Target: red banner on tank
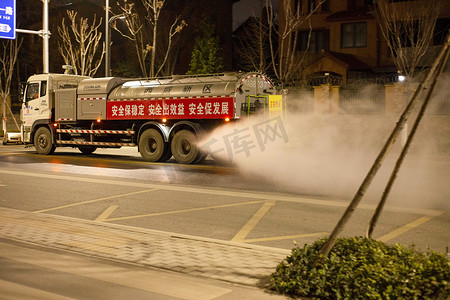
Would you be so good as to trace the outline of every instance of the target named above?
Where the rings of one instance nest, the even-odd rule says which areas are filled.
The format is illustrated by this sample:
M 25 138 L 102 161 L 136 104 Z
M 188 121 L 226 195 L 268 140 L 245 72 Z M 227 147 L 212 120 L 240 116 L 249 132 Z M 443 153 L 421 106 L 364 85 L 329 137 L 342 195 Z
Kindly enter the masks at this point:
M 209 98 L 190 98 L 172 99 L 150 100 L 116 100 L 107 102 L 107 120 L 113 120 L 144 119 L 216 119 L 232 118 L 234 109 L 232 97 L 211 97 Z

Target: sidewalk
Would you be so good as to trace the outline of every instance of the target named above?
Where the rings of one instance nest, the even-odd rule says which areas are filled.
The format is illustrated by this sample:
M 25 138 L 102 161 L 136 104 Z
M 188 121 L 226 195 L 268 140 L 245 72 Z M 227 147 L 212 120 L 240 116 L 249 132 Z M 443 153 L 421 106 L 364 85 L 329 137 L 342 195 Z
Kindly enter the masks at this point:
M 95 257 L 111 259 L 116 261 L 130 263 L 140 266 L 146 266 L 239 284 L 255 286 L 259 280 L 273 272 L 278 263 L 291 253 L 288 250 L 237 243 L 145 229 L 114 224 L 91 221 L 41 213 L 34 213 L 4 208 L 0 208 L 0 237 L 83 254 Z

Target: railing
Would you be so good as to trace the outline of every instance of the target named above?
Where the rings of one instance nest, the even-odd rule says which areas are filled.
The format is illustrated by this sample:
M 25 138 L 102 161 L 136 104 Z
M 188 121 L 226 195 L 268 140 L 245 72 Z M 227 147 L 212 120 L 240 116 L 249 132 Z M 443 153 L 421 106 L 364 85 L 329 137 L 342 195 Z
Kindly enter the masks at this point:
M 339 108 L 341 113 L 354 114 L 384 114 L 385 110 L 385 93 L 384 89 L 377 88 L 369 90 L 364 90 L 344 89 L 340 90 L 339 101 Z

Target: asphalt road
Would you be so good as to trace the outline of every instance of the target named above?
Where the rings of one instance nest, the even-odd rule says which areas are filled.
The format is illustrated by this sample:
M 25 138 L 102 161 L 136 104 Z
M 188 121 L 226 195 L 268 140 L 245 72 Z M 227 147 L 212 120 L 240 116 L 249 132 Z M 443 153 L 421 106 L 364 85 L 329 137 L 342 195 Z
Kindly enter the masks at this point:
M 310 243 L 321 237 L 327 236 L 342 214 L 350 198 L 340 197 L 327 193 L 315 193 L 310 189 L 295 188 L 256 172 L 250 173 L 237 166 L 218 166 L 210 159 L 200 165 L 188 166 L 170 161 L 164 164 L 143 162 L 135 149 L 101 150 L 90 156 L 84 156 L 75 149 L 57 149 L 54 155 L 46 156 L 37 155 L 32 148 L 17 146 L 0 146 L 0 206 L 9 208 L 133 226 L 204 237 L 290 249 L 296 244 Z M 447 157 L 428 160 L 426 170 L 439 174 L 438 179 L 432 181 L 429 201 L 412 204 L 407 201 L 414 188 L 406 188 L 404 196 L 401 189 L 393 194 L 395 198 L 403 200 L 387 206 L 374 233 L 374 238 L 391 243 L 414 244 L 421 249 L 430 248 L 443 253 L 447 251 L 449 240 L 450 216 L 447 206 L 450 192 L 447 184 L 450 166 Z M 361 204 L 341 235 L 345 236 L 364 235 L 375 205 L 370 199 Z M 409 164 L 405 172 L 420 172 L 423 162 Z M 423 186 L 418 185 L 422 195 L 428 195 Z M 405 185 L 412 185 L 410 180 Z

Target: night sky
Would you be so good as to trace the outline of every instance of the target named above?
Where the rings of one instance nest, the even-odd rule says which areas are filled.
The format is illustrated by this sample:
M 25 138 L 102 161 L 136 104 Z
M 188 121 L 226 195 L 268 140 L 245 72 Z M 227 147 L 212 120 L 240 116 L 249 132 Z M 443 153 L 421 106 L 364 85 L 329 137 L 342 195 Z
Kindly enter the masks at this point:
M 248 17 L 255 16 L 259 16 L 262 9 L 267 0 L 241 0 L 233 5 L 233 31 L 238 27 L 244 22 L 246 21 Z M 278 5 L 278 0 L 272 0 L 275 9 Z

